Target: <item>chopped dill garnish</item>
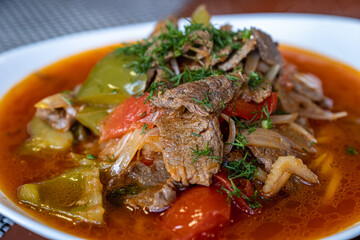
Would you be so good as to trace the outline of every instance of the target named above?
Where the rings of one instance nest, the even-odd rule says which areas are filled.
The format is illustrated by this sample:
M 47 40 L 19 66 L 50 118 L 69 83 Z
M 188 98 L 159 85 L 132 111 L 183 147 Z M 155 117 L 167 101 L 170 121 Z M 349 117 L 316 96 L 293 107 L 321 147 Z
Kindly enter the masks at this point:
M 263 82 L 263 78 L 262 77 L 261 78 L 259 74 L 255 72 L 251 72 L 248 79 L 249 79 L 248 82 L 248 86 L 253 89 L 256 89 L 258 85 L 259 85 Z
M 223 166 L 229 170 L 229 178 L 233 179 L 241 177 L 241 178 L 245 178 L 252 181 L 253 177 L 257 174 L 257 169 L 253 162 L 247 163 L 246 160 L 248 152 L 246 152 L 244 158 L 233 161 L 229 161 Z
M 201 135 L 195 133 L 192 133 L 190 134 L 198 137 L 201 137 Z
M 207 110 L 207 108 L 211 108 L 209 109 L 213 110 L 212 102 L 211 104 L 209 97 L 209 94 L 212 94 L 208 92 L 206 93 L 205 94 L 205 99 L 201 100 L 195 98 L 191 98 L 195 101 L 201 104 L 202 106 L 203 104 L 204 109 Z
M 225 75 L 226 77 L 236 85 L 240 87 L 242 86 L 242 84 L 238 82 L 240 81 L 238 80 L 242 80 L 240 78 L 230 75 L 226 74 L 228 75 Z
M 261 112 L 262 112 L 261 118 L 262 120 L 264 116 L 262 115 L 265 115 L 266 119 L 261 121 L 261 126 L 266 129 L 269 129 L 273 128 L 272 120 L 270 119 L 270 115 L 268 107 L 268 104 L 266 103 L 267 104 L 263 107 Z
M 146 111 L 145 111 L 140 115 L 138 116 L 141 118 L 142 118 L 146 115 Z
M 156 82 L 154 81 L 147 90 L 149 92 L 150 92 L 149 96 L 145 99 L 144 104 L 146 104 L 146 102 L 150 99 L 152 99 L 153 95 L 157 93 L 159 86 L 163 86 L 164 87 L 160 90 L 163 91 L 165 86 L 165 82 Z
M 113 157 L 109 157 L 107 153 L 106 156 L 109 162 L 114 162 L 116 159 L 113 153 L 112 156 Z
M 150 129 L 147 129 L 148 126 L 148 124 L 145 124 L 145 123 L 143 125 L 142 131 L 140 135 L 147 133 Z M 147 129 L 147 130 L 146 129 Z
M 219 159 L 219 157 L 213 155 L 213 148 L 211 147 L 209 147 L 209 142 L 207 142 L 206 148 L 204 150 L 200 150 L 198 146 L 199 145 L 196 145 L 196 149 L 192 148 L 189 148 L 193 151 L 192 154 L 194 157 L 191 162 L 193 164 L 198 157 L 201 156 L 208 156 L 213 159 Z
M 248 143 L 248 142 L 243 134 L 242 134 L 239 130 L 235 139 L 235 142 L 232 143 L 228 143 L 235 146 L 236 146 L 237 149 L 241 149 L 240 148 L 244 150 Z
M 87 154 L 85 157 L 90 160 L 94 160 L 97 159 L 97 156 L 96 156 L 92 154 Z
M 352 146 L 350 146 L 350 147 L 346 149 L 346 153 L 350 155 L 354 156 L 358 154 L 358 151 Z

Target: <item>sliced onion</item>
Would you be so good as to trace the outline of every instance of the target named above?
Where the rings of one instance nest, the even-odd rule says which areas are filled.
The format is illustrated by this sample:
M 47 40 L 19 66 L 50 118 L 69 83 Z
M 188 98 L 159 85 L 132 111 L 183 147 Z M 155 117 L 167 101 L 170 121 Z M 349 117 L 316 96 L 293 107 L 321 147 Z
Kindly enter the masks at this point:
M 262 128 L 256 128 L 256 130 L 250 134 L 248 136 L 247 131 L 248 130 L 244 130 L 243 134 L 248 142 L 247 145 L 253 146 L 266 147 L 281 149 L 286 150 L 290 150 L 291 146 L 287 138 L 276 132 L 275 131 Z
M 297 119 L 298 115 L 298 113 L 290 113 L 292 114 L 280 115 L 271 115 L 270 118 L 271 119 L 273 124 L 288 124 L 295 121 Z
M 123 137 L 116 139 L 109 140 L 102 151 L 100 153 L 98 157 L 105 161 L 109 161 L 109 159 L 116 159 L 110 169 L 110 173 L 112 176 L 119 175 L 122 171 L 126 169 L 129 164 L 134 157 L 137 151 L 141 149 L 144 145 L 149 145 L 156 151 L 161 152 L 162 150 L 158 128 L 152 128 L 147 133 L 141 134 L 143 129 L 137 129 L 124 135 Z
M 308 118 L 320 120 L 334 120 L 347 116 L 347 112 L 343 111 L 344 112 L 333 113 L 330 111 L 325 110 L 321 108 L 306 97 L 296 93 L 292 92 L 288 95 L 299 103 L 303 104 L 303 108 L 299 110 L 300 115 L 301 115 Z
M 171 65 L 173 69 L 175 74 L 177 75 L 181 73 L 180 72 L 178 64 L 175 58 L 172 58 L 170 62 L 171 62 Z
M 229 143 L 234 143 L 236 136 L 236 129 L 235 122 L 228 116 L 222 113 L 220 115 L 224 120 L 228 122 L 229 126 L 229 134 L 228 138 L 224 147 L 224 154 L 225 154 L 229 153 L 232 149 L 233 145 Z
M 255 71 L 258 65 L 260 57 L 258 53 L 257 52 L 253 52 L 249 54 L 246 59 L 245 69 L 244 69 L 246 74 L 249 75 L 250 75 L 251 72 Z
M 317 141 L 315 137 L 306 130 L 300 125 L 294 122 L 292 122 L 288 125 L 292 128 L 297 132 L 300 134 L 301 134 L 307 138 L 308 140 L 308 141 L 316 143 Z
M 273 65 L 265 75 L 264 78 L 270 81 L 273 81 L 278 73 L 280 69 L 280 65 L 278 64 L 274 64 L 276 65 Z

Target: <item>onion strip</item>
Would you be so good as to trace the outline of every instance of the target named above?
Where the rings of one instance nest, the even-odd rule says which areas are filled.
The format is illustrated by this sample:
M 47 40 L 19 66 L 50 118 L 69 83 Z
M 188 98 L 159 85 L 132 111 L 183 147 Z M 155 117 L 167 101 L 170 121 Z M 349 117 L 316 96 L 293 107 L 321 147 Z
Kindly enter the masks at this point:
M 271 119 L 273 124 L 289 124 L 293 122 L 297 119 L 298 115 L 298 113 L 290 113 L 292 114 L 280 115 L 271 115 L 270 118 Z
M 236 129 L 235 122 L 228 116 L 222 113 L 220 115 L 227 123 L 228 121 L 229 127 L 229 134 L 228 138 L 224 147 L 224 154 L 225 154 L 229 153 L 232 149 L 233 145 L 230 143 L 234 143 L 236 136 Z

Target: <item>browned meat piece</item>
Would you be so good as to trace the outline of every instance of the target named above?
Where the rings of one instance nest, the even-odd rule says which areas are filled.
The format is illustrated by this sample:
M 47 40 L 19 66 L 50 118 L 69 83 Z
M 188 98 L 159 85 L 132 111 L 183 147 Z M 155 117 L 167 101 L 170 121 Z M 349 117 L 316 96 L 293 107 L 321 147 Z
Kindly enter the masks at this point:
M 212 113 L 219 114 L 227 103 L 231 101 L 238 92 L 240 88 L 225 76 L 221 75 L 220 76 L 210 77 L 195 82 L 183 84 L 173 89 L 167 90 L 164 94 L 159 93 L 152 99 L 152 103 L 157 107 L 173 109 L 173 110 L 181 108 L 183 106 L 187 108 L 191 112 L 195 113 L 200 116 L 207 116 Z M 240 85 L 243 81 L 242 76 L 237 80 Z
M 216 116 L 210 116 L 206 118 L 202 118 L 190 112 L 168 115 L 161 118 L 157 124 L 160 130 L 160 135 L 162 139 L 163 149 L 163 157 L 166 168 L 172 179 L 185 185 L 193 184 L 197 184 L 206 186 L 210 185 L 212 176 L 217 173 L 220 167 L 220 162 L 222 155 L 223 144 L 218 119 Z M 207 155 L 196 155 L 196 150 L 208 150 Z
M 45 121 L 53 128 L 58 129 L 56 130 L 69 131 L 72 125 L 75 121 L 75 119 L 73 115 L 69 114 L 63 109 L 50 109 L 38 108 L 36 112 L 36 116 Z
M 164 210 L 169 207 L 172 202 L 176 197 L 176 193 L 175 186 L 172 182 L 165 168 L 164 162 L 161 160 L 155 160 L 151 166 L 147 166 L 140 162 L 135 162 L 131 165 L 128 168 L 119 178 L 115 184 L 111 183 L 117 187 L 112 187 L 111 191 L 107 194 L 107 198 L 111 203 L 119 205 L 125 205 L 135 209 L 141 209 L 152 212 L 158 212 Z
M 257 43 L 257 48 L 258 46 L 260 56 L 264 61 L 270 65 L 279 64 L 281 67 L 282 63 L 282 58 L 276 44 L 269 35 L 265 33 L 260 30 L 253 28 L 252 31 L 253 34 Z
M 241 89 L 243 90 L 241 96 L 246 102 L 250 102 L 253 101 L 257 103 L 260 103 L 264 101 L 264 99 L 265 99 L 271 95 L 272 90 L 272 86 L 270 82 L 264 80 L 260 85 L 255 88 L 257 89 L 253 89 L 247 85 L 243 85 L 245 86 Z
M 260 163 L 264 164 L 266 170 L 271 170 L 272 166 L 273 163 L 281 156 L 287 156 L 293 154 L 291 153 L 293 152 L 280 149 L 271 148 L 265 147 L 249 146 L 249 148 L 254 156 Z
M 321 80 L 315 76 L 311 74 L 298 73 L 294 73 L 292 77 L 294 83 L 294 87 L 297 92 L 314 101 L 320 101 L 324 98 Z
M 224 62 L 233 50 L 231 47 L 232 46 L 226 46 L 225 48 L 221 49 L 212 56 L 210 65 L 213 66 L 214 66 L 218 63 L 220 63 Z
M 246 40 L 243 46 L 238 50 L 225 62 L 219 66 L 219 70 L 220 69 L 224 71 L 228 71 L 236 67 L 240 62 L 242 60 L 248 55 L 250 51 L 252 51 L 255 47 L 256 41 L 253 39 L 249 39 L 247 40 Z
M 45 98 L 35 104 L 36 110 L 36 116 L 46 122 L 52 127 L 58 130 L 66 131 L 70 130 L 71 126 L 75 121 L 76 110 L 71 106 L 73 98 L 73 93 L 68 94 L 66 93 L 58 93 Z

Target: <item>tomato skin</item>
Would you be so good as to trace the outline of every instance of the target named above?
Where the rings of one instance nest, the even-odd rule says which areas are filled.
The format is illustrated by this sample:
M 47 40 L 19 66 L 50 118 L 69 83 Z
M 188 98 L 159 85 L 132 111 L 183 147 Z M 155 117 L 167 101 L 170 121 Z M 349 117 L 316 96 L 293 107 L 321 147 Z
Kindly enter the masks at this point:
M 217 187 L 218 188 L 226 194 L 226 191 L 220 189 L 224 188 L 232 192 L 233 192 L 232 184 L 228 178 L 228 173 L 224 170 L 223 170 L 213 176 L 213 186 Z M 233 180 L 235 184 L 242 192 L 244 194 L 248 197 L 250 197 L 254 195 L 254 190 L 250 181 L 246 179 L 242 178 L 237 178 Z M 247 203 L 243 197 L 232 196 L 232 202 L 236 208 L 237 207 L 240 210 L 246 213 L 250 214 L 254 214 L 255 212 L 254 210 L 250 208 L 249 204 Z
M 127 99 L 121 104 L 116 107 L 114 111 L 110 114 L 105 123 L 102 129 L 100 137 L 100 142 L 110 139 L 117 138 L 130 131 L 135 129 L 142 128 L 144 124 L 148 124 L 146 130 L 150 129 L 154 126 L 154 122 L 161 114 L 161 110 L 151 105 L 149 101 L 144 104 L 145 101 L 149 94 L 149 92 L 139 97 L 135 97 L 133 96 Z
M 223 113 L 231 117 L 236 116 L 243 118 L 247 120 L 258 120 L 261 116 L 265 117 L 263 113 L 261 114 L 260 114 L 262 110 L 264 106 L 268 105 L 269 114 L 271 114 L 275 109 L 277 102 L 277 94 L 276 92 L 272 92 L 270 96 L 263 101 L 263 102 L 258 104 L 254 102 L 247 102 L 243 99 L 242 98 L 238 98 L 235 102 L 235 109 L 234 106 L 234 102 L 230 102 L 224 110 Z
M 193 238 L 202 233 L 206 232 L 223 223 L 229 221 L 230 217 L 230 206 L 226 200 L 227 195 L 217 192 L 215 188 L 209 187 L 197 186 L 185 191 L 165 213 L 163 220 L 165 228 L 173 233 L 175 239 L 179 239 L 184 240 Z

